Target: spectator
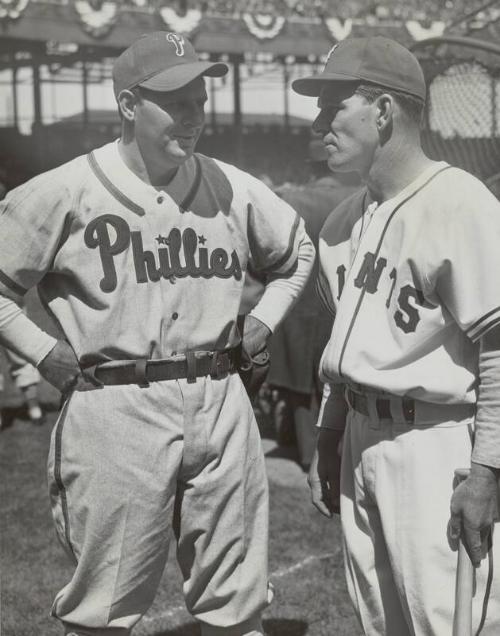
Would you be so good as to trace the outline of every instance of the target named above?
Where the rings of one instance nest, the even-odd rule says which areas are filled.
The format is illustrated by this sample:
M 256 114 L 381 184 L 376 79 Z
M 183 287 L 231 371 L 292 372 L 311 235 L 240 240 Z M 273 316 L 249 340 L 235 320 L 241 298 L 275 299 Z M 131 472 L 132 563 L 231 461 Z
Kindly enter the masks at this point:
M 304 469 L 308 469 L 314 449 L 316 435 L 314 426 L 317 416 L 322 390 L 318 377 L 319 360 L 331 332 L 332 320 L 321 303 L 315 289 L 316 267 L 301 296 L 289 314 L 274 333 L 270 344 L 271 363 L 268 381 L 272 388 L 279 389 L 280 399 L 275 410 L 276 425 L 278 440 L 285 440 L 290 427 L 294 428 L 300 462 Z M 360 182 L 356 175 L 346 174 L 333 174 L 326 164 L 326 152 L 320 139 L 313 139 L 309 145 L 309 163 L 312 174 L 310 182 L 304 186 L 290 186 L 279 192 L 284 200 L 297 210 L 305 221 L 306 231 L 316 246 L 323 223 L 331 211 L 342 201 L 358 189 Z

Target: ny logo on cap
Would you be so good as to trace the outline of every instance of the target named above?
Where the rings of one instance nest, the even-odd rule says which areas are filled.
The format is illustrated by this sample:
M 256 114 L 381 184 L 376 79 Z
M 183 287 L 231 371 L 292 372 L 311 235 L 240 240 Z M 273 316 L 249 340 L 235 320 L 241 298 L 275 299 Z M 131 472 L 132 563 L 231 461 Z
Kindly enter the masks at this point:
M 333 53 L 339 45 L 339 43 L 337 43 L 331 48 L 327 56 L 326 62 L 324 63 L 328 63 L 329 60 Z
M 177 56 L 184 56 L 184 38 L 176 33 L 170 32 L 166 34 L 167 41 L 172 42 L 175 47 Z

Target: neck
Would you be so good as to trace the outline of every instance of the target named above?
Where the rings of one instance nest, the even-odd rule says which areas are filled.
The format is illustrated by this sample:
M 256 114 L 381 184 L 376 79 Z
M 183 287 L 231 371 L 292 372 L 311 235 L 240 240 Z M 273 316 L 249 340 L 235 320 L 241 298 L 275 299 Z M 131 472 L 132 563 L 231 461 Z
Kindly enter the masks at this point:
M 124 135 L 118 143 L 119 154 L 127 167 L 138 177 L 146 183 L 155 187 L 167 185 L 174 177 L 178 169 L 177 164 L 167 165 L 162 165 L 160 169 L 152 165 L 148 165 L 140 151 L 136 139 L 127 140 Z
M 396 196 L 419 176 L 422 172 L 435 163 L 424 154 L 419 142 L 407 139 L 402 139 L 398 142 L 394 140 L 379 149 L 365 179 L 371 199 L 381 203 Z

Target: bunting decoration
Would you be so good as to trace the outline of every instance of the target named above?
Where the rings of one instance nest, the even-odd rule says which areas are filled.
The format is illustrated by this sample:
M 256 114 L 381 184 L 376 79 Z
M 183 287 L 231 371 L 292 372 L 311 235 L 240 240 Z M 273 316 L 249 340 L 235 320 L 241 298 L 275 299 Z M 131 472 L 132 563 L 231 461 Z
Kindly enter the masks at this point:
M 244 13 L 242 17 L 250 33 L 254 36 L 261 40 L 275 38 L 281 31 L 285 23 L 285 18 L 281 16 L 277 16 L 268 14 L 256 14 Z
M 420 41 L 429 38 L 442 36 L 445 30 L 445 21 L 437 21 L 431 22 L 430 26 L 427 27 L 415 20 L 409 20 L 405 22 L 406 29 L 415 41 Z
M 169 29 L 175 32 L 190 36 L 199 25 L 201 21 L 202 15 L 201 11 L 196 9 L 189 9 L 185 15 L 178 15 L 172 7 L 164 6 L 159 9 L 160 16 Z
M 17 20 L 25 10 L 30 0 L 0 0 L 0 20 Z
M 325 23 L 333 39 L 337 41 L 341 41 L 347 37 L 351 33 L 352 29 L 352 19 L 347 19 L 343 21 L 337 18 L 326 18 Z
M 106 0 L 74 0 L 74 7 L 82 23 L 84 30 L 95 38 L 99 38 L 107 35 L 114 25 L 116 21 L 117 13 L 117 3 Z

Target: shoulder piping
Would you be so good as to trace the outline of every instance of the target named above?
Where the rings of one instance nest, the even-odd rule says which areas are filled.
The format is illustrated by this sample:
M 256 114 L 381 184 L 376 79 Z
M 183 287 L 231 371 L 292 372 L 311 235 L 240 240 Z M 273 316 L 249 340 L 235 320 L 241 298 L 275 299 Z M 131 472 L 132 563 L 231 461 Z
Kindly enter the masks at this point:
M 187 211 L 193 202 L 199 189 L 201 182 L 202 174 L 201 163 L 197 155 L 193 155 L 195 162 L 195 174 L 193 182 L 191 187 L 187 194 L 180 204 L 179 207 L 182 212 Z
M 0 282 L 2 283 L 9 289 L 15 293 L 20 296 L 23 296 L 29 291 L 14 281 L 6 274 L 0 269 Z
M 145 213 L 144 209 L 130 199 L 113 184 L 100 167 L 96 159 L 93 151 L 87 155 L 87 157 L 90 167 L 98 179 L 111 195 L 123 205 L 139 216 L 143 216 Z
M 293 225 L 291 229 L 290 234 L 288 245 L 285 252 L 283 254 L 275 263 L 258 271 L 261 271 L 269 273 L 278 270 L 281 266 L 287 262 L 293 252 L 294 245 L 297 232 L 300 221 L 299 215 L 296 215 Z

